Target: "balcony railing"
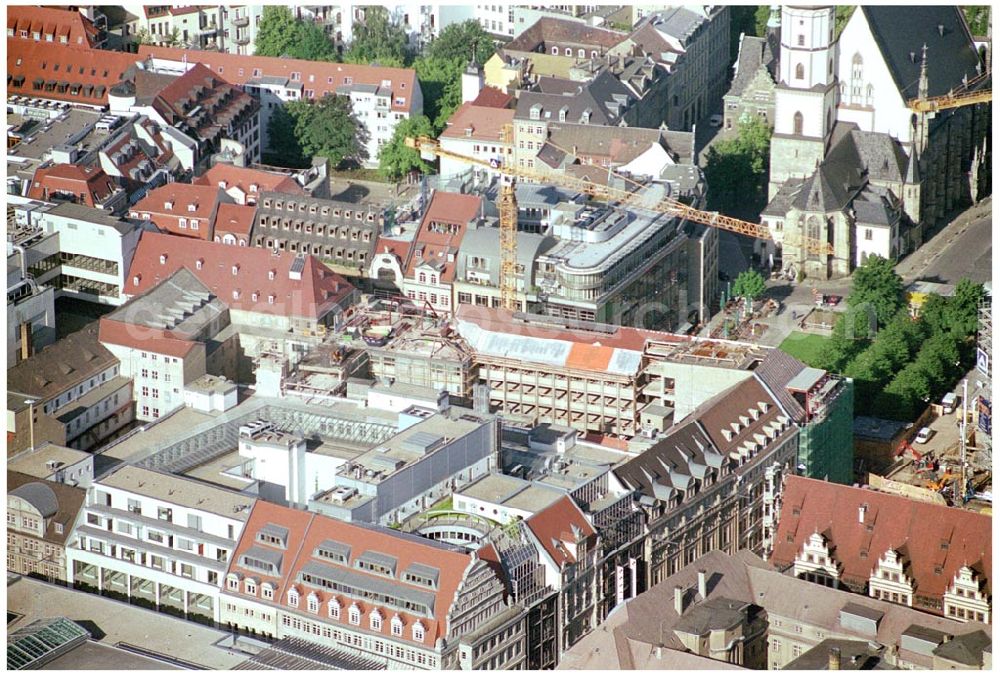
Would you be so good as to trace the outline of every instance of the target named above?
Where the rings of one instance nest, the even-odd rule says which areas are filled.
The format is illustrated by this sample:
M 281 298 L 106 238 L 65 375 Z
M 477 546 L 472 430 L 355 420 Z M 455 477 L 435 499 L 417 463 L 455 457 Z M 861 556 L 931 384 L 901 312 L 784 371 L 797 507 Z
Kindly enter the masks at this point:
M 249 24 L 249 16 L 239 17 L 235 18 L 233 22 L 234 26 L 239 27 L 247 27 Z

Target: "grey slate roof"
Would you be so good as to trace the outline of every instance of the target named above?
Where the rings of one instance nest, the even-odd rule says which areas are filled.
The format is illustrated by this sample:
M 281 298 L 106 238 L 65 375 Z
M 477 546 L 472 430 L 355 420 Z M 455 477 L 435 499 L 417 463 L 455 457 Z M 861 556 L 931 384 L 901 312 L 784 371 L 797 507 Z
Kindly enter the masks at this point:
M 50 518 L 58 511 L 58 501 L 55 494 L 49 486 L 41 482 L 32 482 L 21 486 L 11 491 L 10 494 L 24 500 L 33 506 L 40 514 L 44 518 Z
M 7 391 L 33 396 L 45 401 L 84 381 L 88 380 L 116 363 L 118 359 L 98 341 L 98 324 L 96 321 L 44 348 L 34 356 L 9 368 L 7 372 Z
M 880 192 L 866 190 L 853 203 L 856 223 L 861 224 L 887 227 L 892 225 L 895 220 L 888 198 Z
M 111 215 L 107 211 L 65 201 L 46 211 L 50 214 L 78 220 L 112 228 L 120 234 L 125 235 L 139 228 L 139 226 L 120 218 Z
M 671 430 L 669 435 L 613 471 L 626 486 L 641 490 L 643 494 L 662 500 L 668 500 L 677 489 L 686 489 L 691 481 L 709 467 L 718 468 L 724 463 L 724 458 L 694 418 Z
M 842 210 L 847 204 L 851 197 L 844 182 L 836 175 L 834 167 L 825 163 L 806 179 L 801 189 L 792 200 L 793 206 L 802 211 L 827 212 Z
M 991 639 L 983 630 L 977 631 L 955 637 L 936 648 L 933 654 L 944 659 L 969 666 L 979 667 L 982 663 L 983 651 L 991 645 Z
M 736 71 L 728 95 L 740 97 L 761 66 L 767 67 L 770 71 L 776 62 L 768 42 L 763 38 L 752 36 L 744 36 L 740 48 Z
M 777 216 L 784 217 L 792 206 L 795 199 L 805 182 L 802 178 L 789 178 L 780 186 L 778 191 L 762 212 L 762 216 Z
M 498 228 L 477 228 L 468 230 L 463 239 L 459 252 L 456 273 L 456 280 L 465 280 L 466 272 L 471 269 L 468 265 L 470 256 L 485 258 L 487 264 L 485 269 L 481 267 L 474 270 L 488 273 L 491 285 L 499 286 L 500 253 Z M 554 237 L 531 233 L 519 232 L 517 236 L 517 263 L 524 267 L 529 276 L 533 269 L 535 259 L 556 245 L 558 241 Z
M 674 630 L 699 635 L 703 635 L 711 631 L 731 628 L 740 622 L 747 613 L 743 611 L 753 604 L 741 601 L 723 597 L 709 599 L 698 605 L 692 606 L 681 615 L 674 626 Z
M 579 83 L 553 78 L 543 78 L 540 84 L 544 91 L 522 90 L 519 94 L 514 119 L 529 120 L 531 107 L 539 103 L 542 107 L 541 120 L 547 122 L 559 122 L 559 113 L 562 108 L 567 108 L 566 122 L 579 123 L 584 112 L 590 110 L 590 125 L 616 125 L 627 108 L 634 103 L 634 98 L 627 87 L 605 69 L 589 83 Z M 619 103 L 624 104 L 625 109 L 619 109 Z M 547 93 L 552 91 L 566 93 Z
M 927 45 L 928 96 L 945 95 L 949 90 L 960 86 L 964 75 L 970 79 L 977 75 L 976 67 L 980 62 L 965 22 L 958 7 L 921 4 L 889 6 L 861 6 L 862 10 L 889 70 L 904 99 L 917 97 L 923 44 Z M 939 31 L 938 26 L 943 26 L 943 35 Z M 911 51 L 917 57 L 911 60 Z
M 796 400 L 787 390 L 787 384 L 808 366 L 779 349 L 772 349 L 765 357 L 755 371 L 755 375 L 768 389 L 779 402 L 783 409 L 796 421 L 801 421 L 804 416 L 805 412 Z

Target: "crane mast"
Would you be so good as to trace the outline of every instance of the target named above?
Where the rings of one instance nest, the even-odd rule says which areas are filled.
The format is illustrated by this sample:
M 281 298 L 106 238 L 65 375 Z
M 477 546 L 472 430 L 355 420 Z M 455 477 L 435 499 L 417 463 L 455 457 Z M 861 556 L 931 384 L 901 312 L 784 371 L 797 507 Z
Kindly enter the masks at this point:
M 505 178 L 501 187 L 499 203 L 501 264 L 500 269 L 500 303 L 502 308 L 513 313 L 518 310 L 517 293 L 516 257 L 517 245 L 517 206 L 513 178 Z

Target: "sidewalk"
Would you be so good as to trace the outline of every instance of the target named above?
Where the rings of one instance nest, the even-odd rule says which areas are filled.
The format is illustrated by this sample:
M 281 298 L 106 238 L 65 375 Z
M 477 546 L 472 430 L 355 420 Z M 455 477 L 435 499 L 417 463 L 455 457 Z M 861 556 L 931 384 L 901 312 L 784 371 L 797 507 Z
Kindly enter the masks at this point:
M 41 618 L 65 616 L 75 621 L 89 621 L 106 635 L 98 642 L 111 646 L 121 642 L 215 669 L 230 669 L 246 658 L 239 654 L 233 654 L 212 645 L 231 633 L 92 594 L 82 592 L 24 577 L 7 587 L 7 610 L 25 615 L 7 628 L 8 633 Z

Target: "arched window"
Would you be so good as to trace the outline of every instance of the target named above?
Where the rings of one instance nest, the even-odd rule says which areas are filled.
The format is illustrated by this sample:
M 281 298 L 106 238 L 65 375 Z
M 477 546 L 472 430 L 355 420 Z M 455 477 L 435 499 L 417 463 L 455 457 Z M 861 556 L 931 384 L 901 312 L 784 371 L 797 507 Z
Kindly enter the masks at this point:
M 339 601 L 335 598 L 331 598 L 328 602 L 328 616 L 333 619 L 340 619 L 341 609 Z
M 319 604 L 320 602 L 318 596 L 314 592 L 309 594 L 307 598 L 307 608 L 310 613 L 319 613 Z
M 356 604 L 352 604 L 352 605 L 349 609 L 349 623 L 353 625 L 360 625 L 360 621 L 361 613 L 360 608 Z
M 810 216 L 807 221 L 807 238 L 814 240 L 820 240 L 820 233 L 821 223 L 818 217 L 814 216 Z
M 565 56 L 569 57 L 572 56 L 572 49 L 568 47 L 566 48 L 565 49 Z
M 793 134 L 799 135 L 803 135 L 803 118 L 802 113 L 798 111 L 794 114 L 793 121 Z
M 856 52 L 853 56 L 852 61 L 852 79 L 859 80 L 863 77 L 863 59 L 860 54 Z
M 297 590 L 293 588 L 288 591 L 287 596 L 287 601 L 289 606 L 297 608 L 299 604 L 299 594 Z
M 799 63 L 800 64 L 796 64 L 795 71 L 795 78 L 799 80 L 804 79 L 804 68 L 803 64 Z
M 424 640 L 425 629 L 421 622 L 417 621 L 412 628 L 412 636 L 414 641 L 421 642 Z
M 381 631 L 383 618 L 381 614 L 378 610 L 372 610 L 369 616 L 371 630 L 376 631 Z

